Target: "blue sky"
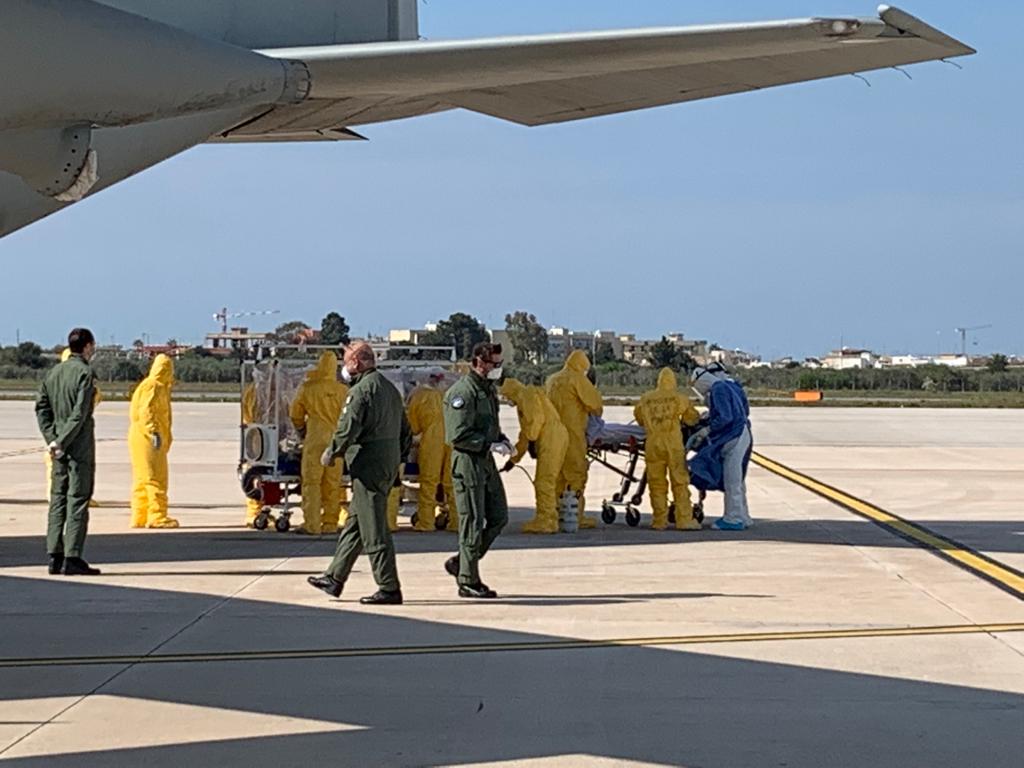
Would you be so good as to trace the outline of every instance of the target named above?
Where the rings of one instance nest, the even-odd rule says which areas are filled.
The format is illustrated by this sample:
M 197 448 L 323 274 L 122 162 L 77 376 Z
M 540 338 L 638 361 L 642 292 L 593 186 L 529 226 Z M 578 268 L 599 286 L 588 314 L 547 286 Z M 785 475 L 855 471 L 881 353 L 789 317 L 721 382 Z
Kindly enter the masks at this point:
M 5 285 L 0 306 L 0 344 L 28 337 L 53 345 L 74 324 L 89 324 L 103 338 L 202 339 L 217 308 L 281 310 L 281 316 L 250 322 L 258 329 L 292 317 L 315 323 L 331 309 L 344 313 L 357 333 L 382 332 L 466 310 L 497 327 L 508 310 L 529 309 L 545 323 L 655 335 L 672 330 L 773 356 L 819 354 L 844 342 L 886 352 L 958 348 L 954 326 L 992 323 L 974 350 L 1024 354 L 1024 59 L 1020 45 L 1024 4 L 1000 0 L 981 3 L 917 0 L 906 9 L 978 48 L 981 55 L 961 60 L 964 72 L 939 62 L 911 67 L 912 82 L 895 70 L 869 74 L 872 87 L 850 77 L 567 125 L 529 129 L 464 112 L 360 129 L 371 142 L 324 145 L 200 147 L 0 243 Z M 843 14 L 872 15 L 874 4 L 860 0 L 685 2 L 432 0 L 421 6 L 421 34 L 438 38 Z

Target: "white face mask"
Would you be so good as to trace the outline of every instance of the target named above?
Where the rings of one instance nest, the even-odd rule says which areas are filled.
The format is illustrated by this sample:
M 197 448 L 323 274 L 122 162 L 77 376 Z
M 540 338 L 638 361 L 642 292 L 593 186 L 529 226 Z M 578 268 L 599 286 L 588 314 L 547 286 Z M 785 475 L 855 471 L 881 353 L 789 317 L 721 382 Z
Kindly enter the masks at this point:
M 496 381 L 501 379 L 503 375 L 503 366 L 498 366 L 487 373 L 487 378 L 492 381 Z
M 353 377 L 346 365 L 341 368 L 341 378 L 346 384 L 351 383 Z

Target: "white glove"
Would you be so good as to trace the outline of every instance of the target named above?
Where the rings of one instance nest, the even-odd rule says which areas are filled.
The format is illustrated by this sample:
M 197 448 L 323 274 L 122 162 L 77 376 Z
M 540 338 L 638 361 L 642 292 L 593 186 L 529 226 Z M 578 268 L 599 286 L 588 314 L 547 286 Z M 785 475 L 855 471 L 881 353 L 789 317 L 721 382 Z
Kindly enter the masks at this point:
M 513 449 L 511 445 L 508 441 L 502 441 L 491 444 L 491 451 L 496 454 L 502 456 L 511 456 L 513 453 Z
M 331 466 L 335 460 L 330 448 L 325 449 L 320 458 L 320 462 L 322 466 L 327 467 Z
M 52 458 L 56 459 L 60 459 L 64 456 L 64 452 L 57 441 L 54 441 L 49 444 L 48 449 L 50 453 Z

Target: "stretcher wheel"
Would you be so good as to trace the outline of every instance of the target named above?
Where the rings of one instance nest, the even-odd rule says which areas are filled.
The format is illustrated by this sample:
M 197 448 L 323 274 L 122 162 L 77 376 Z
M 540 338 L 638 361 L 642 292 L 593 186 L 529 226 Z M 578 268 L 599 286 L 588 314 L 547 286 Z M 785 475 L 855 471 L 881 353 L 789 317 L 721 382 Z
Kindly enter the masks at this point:
M 445 511 L 435 517 L 434 526 L 437 531 L 444 531 L 447 527 L 449 520 L 449 512 Z
M 603 522 L 608 525 L 611 525 L 615 523 L 617 516 L 616 510 L 609 504 L 602 505 L 601 517 Z
M 699 523 L 703 523 L 705 516 L 704 510 L 702 504 L 698 504 L 694 506 L 693 513 L 693 518 Z
M 637 494 L 632 497 L 631 502 L 633 506 L 639 506 L 643 503 L 643 498 L 642 494 Z
M 631 507 L 626 509 L 625 517 L 626 523 L 631 527 L 635 528 L 639 526 L 641 521 L 641 515 L 639 511 Z
M 264 510 L 257 515 L 253 521 L 253 525 L 254 529 L 262 531 L 266 530 L 269 524 L 270 516 L 268 511 Z
M 620 504 L 622 503 L 624 498 L 622 493 L 615 493 L 612 497 L 612 501 L 615 503 Z
M 290 521 L 287 516 L 281 515 L 275 522 L 275 528 L 278 532 L 283 533 L 290 531 Z
M 674 525 L 676 522 L 676 506 L 674 502 L 669 505 L 667 521 L 670 525 Z

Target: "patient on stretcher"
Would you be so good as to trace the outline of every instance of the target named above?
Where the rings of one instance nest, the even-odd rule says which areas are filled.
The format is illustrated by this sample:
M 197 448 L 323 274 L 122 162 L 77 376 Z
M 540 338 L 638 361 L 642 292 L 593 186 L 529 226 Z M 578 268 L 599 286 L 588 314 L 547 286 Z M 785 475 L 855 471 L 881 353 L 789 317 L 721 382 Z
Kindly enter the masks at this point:
M 588 446 L 593 447 L 610 447 L 623 446 L 633 440 L 642 445 L 646 437 L 645 429 L 636 424 L 624 424 L 608 423 L 599 417 L 591 416 L 588 421 L 587 432 Z

